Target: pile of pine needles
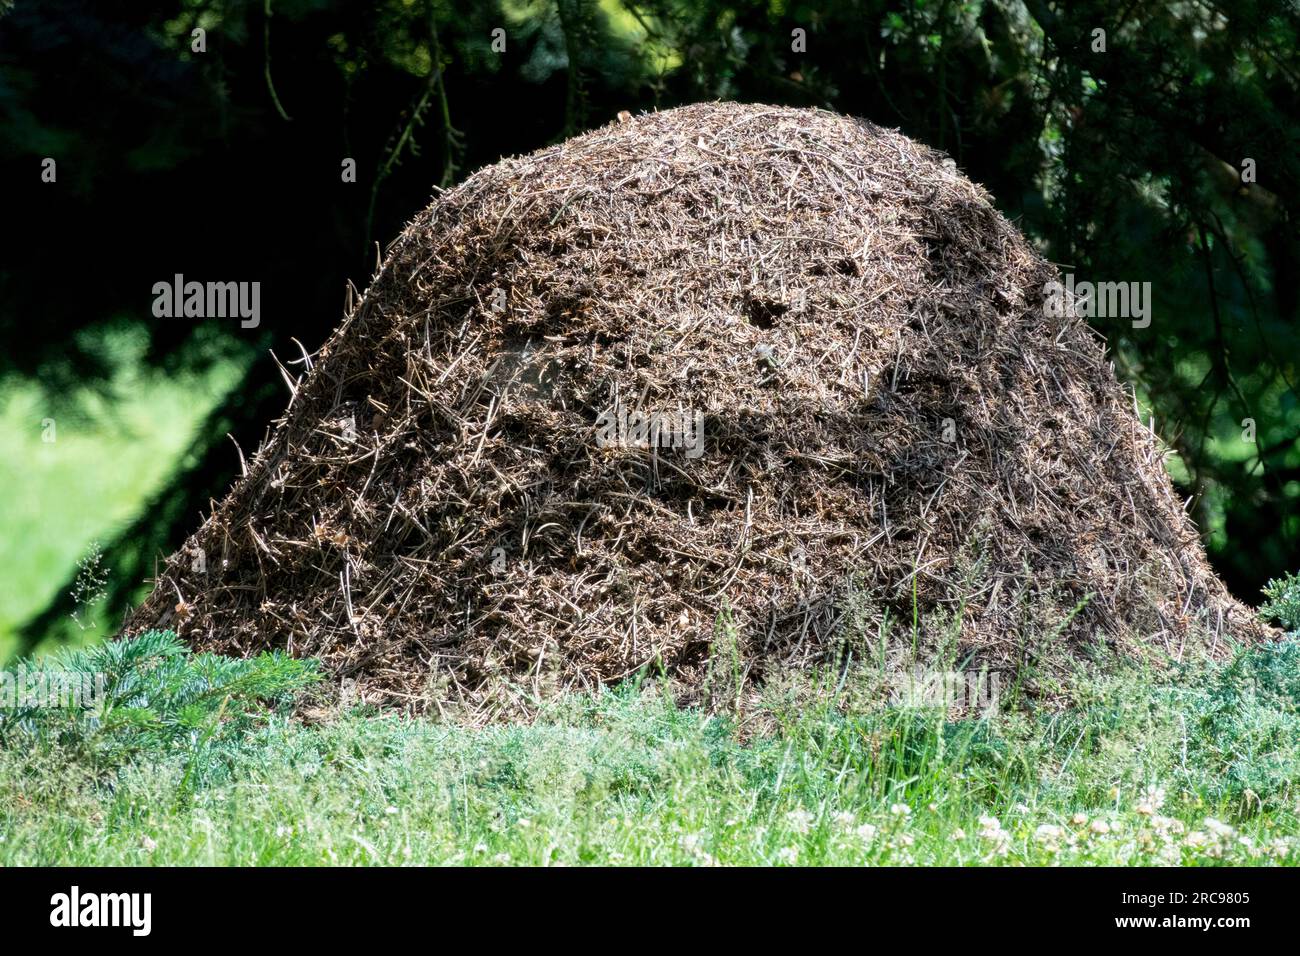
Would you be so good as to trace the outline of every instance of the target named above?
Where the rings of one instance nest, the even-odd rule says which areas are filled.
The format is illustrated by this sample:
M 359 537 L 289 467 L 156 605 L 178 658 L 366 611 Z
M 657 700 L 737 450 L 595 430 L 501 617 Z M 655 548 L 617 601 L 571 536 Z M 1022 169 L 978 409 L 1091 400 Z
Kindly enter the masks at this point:
M 1047 634 L 1066 652 L 1101 638 L 1120 648 L 1156 647 L 1174 655 L 1256 635 L 1258 626 L 1215 577 L 1163 466 L 1163 452 L 1083 320 L 1044 311 L 1044 288 L 1057 274 L 947 158 L 892 131 L 823 111 L 714 103 L 637 117 L 480 171 L 419 214 L 392 246 L 371 286 L 291 386 L 291 404 L 245 472 L 189 541 L 161 567 L 155 592 L 128 622 L 127 633 L 170 626 L 198 648 L 247 655 L 270 648 L 319 657 L 336 677 L 355 679 L 363 698 L 427 710 L 460 699 L 490 716 L 554 687 L 589 687 L 650 669 L 699 688 L 722 636 L 751 680 L 834 654 L 865 614 L 953 621 L 963 651 L 990 666 L 1015 666 L 1030 633 Z M 637 435 L 638 412 L 703 425 L 695 447 L 671 429 Z

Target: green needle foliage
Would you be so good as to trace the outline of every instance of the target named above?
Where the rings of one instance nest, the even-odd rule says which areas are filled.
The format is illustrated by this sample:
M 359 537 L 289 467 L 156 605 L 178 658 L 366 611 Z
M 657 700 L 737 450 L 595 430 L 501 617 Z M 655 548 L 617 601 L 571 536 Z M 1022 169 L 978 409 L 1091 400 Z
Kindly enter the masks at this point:
M 1260 614 L 1267 620 L 1277 621 L 1291 635 L 1300 631 L 1300 575 L 1289 573 L 1281 579 L 1273 579 L 1262 589 L 1267 601 L 1260 607 Z
M 221 756 L 223 749 L 241 740 L 253 726 L 265 720 L 268 713 L 287 704 L 295 694 L 320 679 L 316 662 L 295 660 L 280 653 L 266 653 L 249 660 L 193 653 L 171 631 L 154 631 L 129 639 L 64 653 L 47 660 L 22 664 L 27 673 L 71 681 L 98 689 L 93 700 L 81 701 L 94 706 L 24 706 L 0 711 L 0 748 L 55 750 L 97 776 L 109 775 L 143 752 L 157 756 L 184 752 L 190 760 L 187 782 Z

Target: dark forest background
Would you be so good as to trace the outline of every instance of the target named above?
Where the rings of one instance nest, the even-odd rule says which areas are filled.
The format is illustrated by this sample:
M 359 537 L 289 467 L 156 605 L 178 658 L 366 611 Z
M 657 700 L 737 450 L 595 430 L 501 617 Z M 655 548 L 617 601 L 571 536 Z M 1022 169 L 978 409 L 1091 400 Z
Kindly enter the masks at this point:
M 18 650 L 78 636 L 68 617 L 90 593 L 108 627 L 139 596 L 156 558 L 178 546 L 239 468 L 232 438 L 250 455 L 288 397 L 271 351 L 285 361 L 319 346 L 340 318 L 348 281 L 363 289 L 383 246 L 442 187 L 505 155 L 530 151 L 629 112 L 718 99 L 818 106 L 868 118 L 948 152 L 1050 258 L 1081 279 L 1152 282 L 1155 312 L 1149 329 L 1098 319 L 1118 367 L 1172 449 L 1171 470 L 1192 504 L 1213 561 L 1235 592 L 1252 602 L 1266 579 L 1300 566 L 1300 408 L 1296 407 L 1300 173 L 1300 9 L 1295 2 L 872 2 L 516 0 L 130 0 L 0 0 L 0 342 L 0 381 L 39 411 L 8 414 L 3 428 L 39 432 L 46 417 L 84 423 L 84 407 L 98 392 L 110 417 L 123 375 L 189 378 L 236 366 L 239 378 L 204 408 L 184 446 L 103 538 L 99 570 L 51 562 L 49 594 L 9 621 Z M 262 282 L 262 326 L 153 319 L 151 287 L 175 275 Z M 0 508 L 19 499 L 26 434 L 0 438 Z M 0 576 L 29 568 L 30 539 L 0 543 Z M 82 496 L 115 469 L 111 451 L 83 474 Z M 107 332 L 137 341 L 125 371 Z M 342 182 L 343 159 L 356 159 L 357 182 Z M 57 161 L 57 182 L 41 182 L 44 159 Z M 61 507 L 48 488 L 39 508 Z M 177 405 L 153 412 L 163 422 Z

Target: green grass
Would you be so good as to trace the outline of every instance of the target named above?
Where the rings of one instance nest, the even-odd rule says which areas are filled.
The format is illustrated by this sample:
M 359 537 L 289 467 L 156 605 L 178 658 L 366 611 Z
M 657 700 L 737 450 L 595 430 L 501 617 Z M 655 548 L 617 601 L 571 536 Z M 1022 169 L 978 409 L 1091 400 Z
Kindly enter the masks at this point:
M 139 356 L 147 344 L 140 335 L 120 330 L 102 334 L 96 343 L 118 372 L 102 391 L 89 389 L 53 398 L 35 381 L 15 378 L 0 382 L 0 487 L 5 502 L 0 513 L 0 662 L 8 657 L 16 629 L 46 605 L 96 542 L 105 542 L 130 521 L 172 472 L 199 424 L 226 392 L 237 385 L 247 360 L 221 359 L 203 373 L 172 375 L 142 371 Z M 88 617 L 87 641 L 99 638 L 102 629 L 93 614 Z
M 168 635 L 152 635 L 136 644 L 107 645 L 56 665 L 108 674 L 110 703 L 97 718 L 70 711 L 11 712 L 0 726 L 0 864 L 963 864 L 1272 864 L 1300 860 L 1295 785 L 1300 765 L 1300 645 L 1293 641 L 1241 651 L 1231 662 L 1149 670 L 1110 663 L 1075 674 L 1070 704 L 1048 708 L 1020 701 L 987 718 L 954 720 L 933 709 L 856 703 L 852 714 L 843 711 L 863 673 L 837 674 L 823 687 L 788 688 L 740 717 L 708 714 L 675 704 L 658 684 L 644 682 L 595 695 L 558 697 L 534 723 L 476 727 L 350 710 L 307 725 L 293 717 L 288 703 L 316 677 L 311 665 L 271 655 L 247 662 L 191 655 Z

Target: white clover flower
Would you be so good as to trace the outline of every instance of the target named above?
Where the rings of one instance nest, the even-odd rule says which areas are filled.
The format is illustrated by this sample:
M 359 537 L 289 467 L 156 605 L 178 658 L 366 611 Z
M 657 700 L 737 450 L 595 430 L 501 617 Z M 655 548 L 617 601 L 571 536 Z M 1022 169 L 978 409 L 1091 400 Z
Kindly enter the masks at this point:
M 979 821 L 980 827 L 979 836 L 984 840 L 992 844 L 991 849 L 995 855 L 1004 856 L 1009 852 L 1010 834 L 1002 828 L 997 818 L 990 816 L 980 816 Z
M 1164 789 L 1154 785 L 1148 787 L 1140 796 L 1135 809 L 1139 815 L 1151 816 L 1157 813 L 1164 805 L 1166 794 Z
M 906 804 L 896 803 L 890 806 L 890 814 L 896 817 L 908 817 L 911 813 L 911 808 Z
M 848 830 L 852 828 L 856 822 L 856 818 L 853 813 L 845 811 L 839 811 L 833 817 L 833 823 L 836 828 L 840 830 Z
M 856 828 L 855 834 L 863 844 L 870 844 L 874 839 L 877 833 L 877 827 L 869 823 L 864 823 Z
M 966 839 L 967 835 L 963 828 L 957 827 L 952 833 L 952 838 L 957 841 L 962 841 Z
M 1056 845 L 1064 838 L 1064 831 L 1060 826 L 1049 824 L 1042 824 L 1036 828 L 1034 835 L 1036 841 L 1042 844 L 1051 845 Z
M 1216 819 L 1211 817 L 1206 817 L 1203 823 L 1204 827 L 1212 834 L 1216 837 L 1222 839 L 1230 839 L 1235 833 L 1235 829 L 1231 826 Z
M 1089 829 L 1092 834 L 1097 835 L 1105 835 L 1111 832 L 1111 826 L 1105 820 L 1097 819 L 1090 824 Z
M 1184 841 L 1185 845 L 1194 848 L 1201 848 L 1206 846 L 1209 842 L 1209 837 L 1202 831 L 1197 830 L 1188 833 Z
M 808 833 L 814 819 L 813 814 L 801 807 L 786 813 L 786 819 L 793 831 L 801 835 Z
M 796 846 L 788 846 L 778 851 L 778 859 L 782 864 L 789 865 L 793 865 L 797 863 L 799 855 L 799 848 Z
M 1184 824 L 1178 819 L 1165 816 L 1157 813 L 1151 817 L 1152 828 L 1161 836 L 1178 835 L 1183 833 L 1185 829 Z
M 1085 813 L 1077 812 L 1071 817 L 1071 823 L 1076 826 L 1080 827 L 1088 825 L 1089 819 Z

